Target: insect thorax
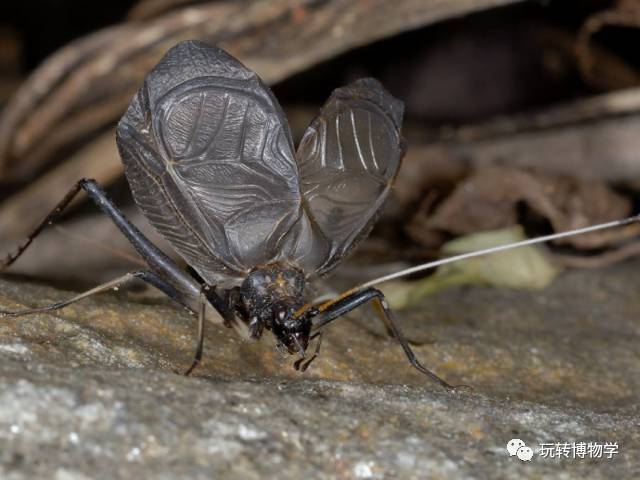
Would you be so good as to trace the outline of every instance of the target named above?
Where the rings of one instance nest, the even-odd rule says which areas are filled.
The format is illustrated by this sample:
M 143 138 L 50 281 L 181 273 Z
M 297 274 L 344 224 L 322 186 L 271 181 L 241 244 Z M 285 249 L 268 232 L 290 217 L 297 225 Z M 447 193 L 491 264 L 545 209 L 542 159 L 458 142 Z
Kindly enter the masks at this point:
M 288 320 L 304 303 L 304 298 L 306 283 L 305 275 L 299 268 L 287 263 L 276 262 L 271 264 L 254 268 L 243 282 L 240 288 L 240 302 L 241 316 L 250 327 L 252 331 L 252 335 L 258 337 L 262 333 L 262 329 L 274 330 L 275 322 Z

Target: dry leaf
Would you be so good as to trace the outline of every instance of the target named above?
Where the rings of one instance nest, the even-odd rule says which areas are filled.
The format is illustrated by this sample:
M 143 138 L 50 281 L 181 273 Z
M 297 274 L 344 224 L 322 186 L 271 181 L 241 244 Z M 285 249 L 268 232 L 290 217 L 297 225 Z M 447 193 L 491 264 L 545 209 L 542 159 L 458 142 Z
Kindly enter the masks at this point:
M 611 190 L 603 181 L 553 176 L 502 166 L 480 169 L 458 185 L 451 195 L 436 207 L 434 211 L 419 211 L 411 220 L 407 230 L 410 236 L 419 243 L 427 245 L 423 239 L 432 240 L 434 231 L 448 233 L 456 236 L 508 227 L 519 223 L 522 205 L 537 216 L 548 221 L 556 232 L 579 228 L 625 217 L 631 213 L 631 200 Z M 620 229 L 566 238 L 563 242 L 580 249 L 602 248 L 629 237 L 628 230 Z

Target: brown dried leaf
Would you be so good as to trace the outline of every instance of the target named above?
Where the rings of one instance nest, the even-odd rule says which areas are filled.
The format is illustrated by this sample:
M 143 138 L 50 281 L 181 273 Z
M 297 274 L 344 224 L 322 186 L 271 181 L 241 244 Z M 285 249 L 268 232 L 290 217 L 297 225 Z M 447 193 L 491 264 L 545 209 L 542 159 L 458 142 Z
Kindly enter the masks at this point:
M 631 87 L 640 84 L 640 72 L 613 53 L 591 45 L 592 37 L 605 28 L 610 27 L 640 28 L 640 4 L 635 0 L 618 0 L 613 7 L 596 13 L 587 18 L 581 28 L 577 38 L 576 49 L 580 71 L 585 81 L 593 87 L 605 90 L 610 90 Z
M 156 17 L 160 15 L 176 9 L 182 7 L 199 3 L 206 3 L 207 0 L 140 0 L 130 10 L 127 17 L 131 20 L 145 20 Z
M 458 236 L 480 231 L 494 230 L 518 224 L 518 206 L 522 204 L 539 216 L 549 221 L 555 231 L 561 231 L 583 227 L 624 217 L 630 213 L 631 205 L 628 199 L 614 192 L 601 181 L 552 176 L 506 167 L 488 167 L 477 171 L 457 186 L 451 195 L 432 211 L 420 211 L 412 218 L 407 231 L 418 243 L 425 243 L 423 239 L 431 240 L 434 231 L 444 232 Z M 567 238 L 563 241 L 579 249 L 600 248 L 620 241 L 638 233 L 638 227 L 633 225 L 627 228 L 594 233 Z

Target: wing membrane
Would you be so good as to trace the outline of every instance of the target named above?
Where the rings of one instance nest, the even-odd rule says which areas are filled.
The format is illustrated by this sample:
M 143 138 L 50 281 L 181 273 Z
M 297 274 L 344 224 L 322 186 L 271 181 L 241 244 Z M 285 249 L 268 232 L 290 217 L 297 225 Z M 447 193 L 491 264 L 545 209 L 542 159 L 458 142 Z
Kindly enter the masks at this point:
M 297 170 L 287 123 L 277 102 L 255 74 L 220 49 L 189 40 L 174 47 L 150 74 L 118 126 L 118 143 L 127 176 L 136 202 L 154 226 L 201 276 L 210 283 L 226 285 L 238 283 L 252 267 L 271 261 L 282 254 L 282 243 L 287 235 L 299 223 L 301 199 Z
M 315 245 L 313 253 L 300 248 L 296 251 L 296 261 L 320 275 L 334 268 L 349 250 L 368 234 L 380 211 L 380 207 L 387 197 L 393 180 L 399 168 L 403 151 L 403 142 L 400 132 L 403 109 L 402 103 L 388 94 L 376 80 L 368 78 L 357 81 L 334 92 L 305 134 L 297 151 L 304 211 L 311 224 L 301 236 L 304 240 L 299 240 L 298 245 Z
M 187 41 L 172 48 L 149 75 L 118 125 L 117 138 L 127 177 L 136 202 L 153 225 L 207 282 L 223 286 L 238 285 L 253 267 L 279 260 L 289 260 L 303 268 L 308 276 L 326 274 L 368 233 L 390 189 L 403 153 L 400 132 L 403 104 L 392 97 L 374 79 L 363 79 L 335 91 L 307 131 L 295 156 L 287 123 L 277 101 L 256 75 L 224 51 L 199 42 Z

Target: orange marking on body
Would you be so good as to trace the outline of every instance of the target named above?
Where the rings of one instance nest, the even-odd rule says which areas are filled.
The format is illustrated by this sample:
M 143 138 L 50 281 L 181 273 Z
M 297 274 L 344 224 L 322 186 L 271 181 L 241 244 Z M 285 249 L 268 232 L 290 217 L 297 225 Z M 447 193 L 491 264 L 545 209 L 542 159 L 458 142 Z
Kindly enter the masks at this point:
M 292 318 L 296 319 L 300 317 L 309 309 L 314 305 L 311 303 L 306 303 L 296 311 L 294 313 Z
M 355 292 L 358 288 L 354 288 L 346 291 L 341 294 L 336 298 L 328 301 L 322 304 L 317 308 L 320 312 L 324 311 L 332 305 L 337 302 L 341 300 Z

